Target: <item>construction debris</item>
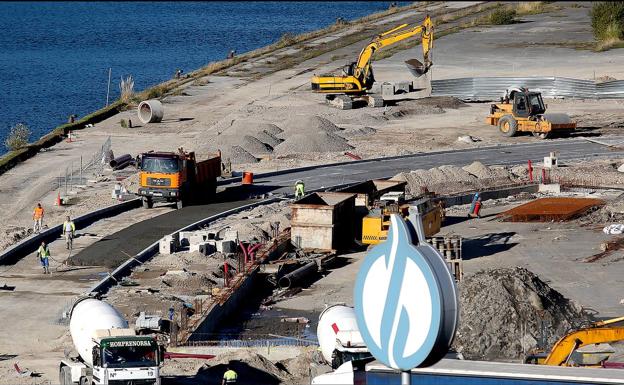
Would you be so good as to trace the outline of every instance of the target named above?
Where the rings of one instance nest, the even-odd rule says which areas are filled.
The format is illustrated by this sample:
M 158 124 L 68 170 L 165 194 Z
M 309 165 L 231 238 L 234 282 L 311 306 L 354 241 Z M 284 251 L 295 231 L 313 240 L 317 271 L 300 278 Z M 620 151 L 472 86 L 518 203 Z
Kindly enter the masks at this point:
M 461 308 L 460 323 L 454 346 L 467 359 L 517 359 L 523 357 L 528 350 L 538 345 L 545 347 L 550 346 L 571 328 L 588 321 L 589 317 L 579 307 L 542 281 L 539 277 L 524 268 L 517 267 L 512 269 L 506 268 L 482 271 L 464 279 L 459 286 Z
M 595 207 L 603 205 L 605 203 L 602 199 L 584 198 L 555 197 L 557 198 L 543 198 L 532 201 L 504 212 L 497 216 L 505 221 L 518 222 L 533 222 L 566 221 L 580 216 Z

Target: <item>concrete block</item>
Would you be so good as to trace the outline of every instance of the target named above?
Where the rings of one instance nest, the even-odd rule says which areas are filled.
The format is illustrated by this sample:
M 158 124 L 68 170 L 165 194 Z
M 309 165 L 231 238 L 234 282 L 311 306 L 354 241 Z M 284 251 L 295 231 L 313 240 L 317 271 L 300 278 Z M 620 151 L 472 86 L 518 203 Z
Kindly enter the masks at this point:
M 190 237 L 196 232 L 192 231 L 180 231 L 179 234 L 179 243 L 181 247 L 186 247 L 190 246 Z
M 160 254 L 166 255 L 170 255 L 176 251 L 176 247 L 175 242 L 173 237 L 169 236 L 166 236 L 160 240 L 159 245 L 159 250 Z
M 229 229 L 224 231 L 221 239 L 224 240 L 228 240 L 236 242 L 238 242 L 238 232 L 237 230 L 233 230 Z
M 381 91 L 382 96 L 390 96 L 395 94 L 395 89 L 394 84 L 388 83 L 383 83 L 381 87 L 382 93 Z
M 561 193 L 561 189 L 559 184 L 541 184 L 540 183 L 538 192 L 543 193 L 548 193 L 557 194 Z
M 210 242 L 206 242 L 199 245 L 199 252 L 204 255 L 208 255 L 213 254 L 216 250 L 216 243 Z
M 371 93 L 381 93 L 382 89 L 382 87 L 381 83 L 379 83 L 375 82 L 371 88 Z
M 411 91 L 411 82 L 407 81 L 401 81 L 403 82 L 398 82 L 394 84 L 394 92 L 397 93 L 400 91 L 403 92 L 407 93 Z
M 216 242 L 216 251 L 224 253 L 234 253 L 236 250 L 236 243 L 232 240 L 221 240 Z

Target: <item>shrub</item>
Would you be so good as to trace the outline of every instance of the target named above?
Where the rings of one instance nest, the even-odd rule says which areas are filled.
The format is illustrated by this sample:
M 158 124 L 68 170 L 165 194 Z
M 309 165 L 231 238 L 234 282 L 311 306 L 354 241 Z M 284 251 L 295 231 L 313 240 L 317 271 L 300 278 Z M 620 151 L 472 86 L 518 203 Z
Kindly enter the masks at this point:
M 617 40 L 621 39 L 624 31 L 624 3 L 618 2 L 611 1 L 607 2 L 598 2 L 593 4 L 591 12 L 591 22 L 594 36 L 598 41 Z
M 134 95 L 134 81 L 131 75 L 125 78 L 121 78 L 120 85 L 120 100 L 125 103 L 127 103 L 131 100 Z
M 539 1 L 530 1 L 528 2 L 520 2 L 517 7 L 516 11 L 518 15 L 529 15 L 538 14 L 544 12 L 544 8 L 545 2 Z
M 156 99 L 164 95 L 166 91 L 166 87 L 159 85 L 149 89 L 146 95 L 147 99 Z
M 495 25 L 501 25 L 512 24 L 516 15 L 516 10 L 509 8 L 501 8 L 496 10 L 489 15 L 489 23 Z
M 123 128 L 128 128 L 128 125 L 126 120 L 125 119 L 121 119 L 120 122 L 120 126 Z
M 18 123 L 12 127 L 8 136 L 5 141 L 5 146 L 11 151 L 19 150 L 24 147 L 28 144 L 31 132 L 28 126 L 22 123 Z

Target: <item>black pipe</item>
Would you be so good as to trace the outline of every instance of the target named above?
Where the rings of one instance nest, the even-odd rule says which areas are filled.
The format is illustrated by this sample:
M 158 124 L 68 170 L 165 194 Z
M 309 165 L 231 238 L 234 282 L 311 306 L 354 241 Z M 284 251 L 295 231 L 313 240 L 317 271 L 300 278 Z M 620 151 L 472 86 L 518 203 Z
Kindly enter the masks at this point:
M 278 284 L 280 288 L 284 289 L 291 288 L 292 284 L 297 282 L 314 273 L 318 270 L 316 261 L 312 261 L 297 269 L 285 275 L 279 279 Z
M 129 154 L 125 154 L 123 155 L 118 157 L 114 159 L 109 162 L 109 166 L 115 169 L 126 167 L 133 159 L 131 155 Z

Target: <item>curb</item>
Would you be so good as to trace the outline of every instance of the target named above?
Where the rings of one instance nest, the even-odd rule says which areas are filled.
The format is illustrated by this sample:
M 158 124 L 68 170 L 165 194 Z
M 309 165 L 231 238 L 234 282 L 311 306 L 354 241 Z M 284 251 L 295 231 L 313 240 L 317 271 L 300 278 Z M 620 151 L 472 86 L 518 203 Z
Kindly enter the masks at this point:
M 62 225 L 57 225 L 39 233 L 24 239 L 0 253 L 0 264 L 16 262 L 30 253 L 35 252 L 42 241 L 50 242 L 58 239 L 62 232 Z M 117 215 L 128 210 L 140 207 L 142 202 L 138 199 L 133 199 L 128 201 L 103 208 L 83 215 L 74 219 L 77 229 L 84 228 L 99 220 Z

